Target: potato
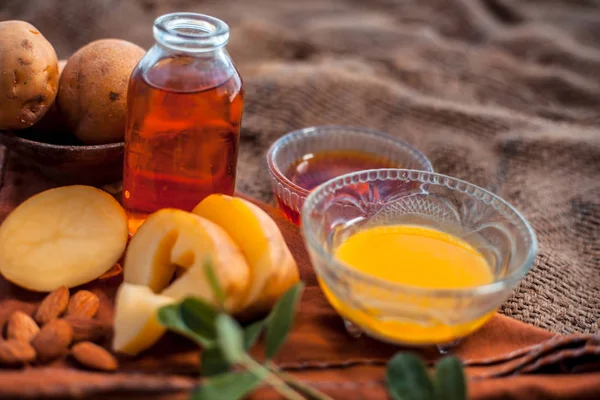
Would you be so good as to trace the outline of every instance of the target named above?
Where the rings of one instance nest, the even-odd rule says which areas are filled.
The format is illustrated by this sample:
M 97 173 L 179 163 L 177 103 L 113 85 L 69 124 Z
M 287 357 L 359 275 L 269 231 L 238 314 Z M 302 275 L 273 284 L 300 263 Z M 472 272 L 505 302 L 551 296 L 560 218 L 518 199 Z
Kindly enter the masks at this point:
M 156 315 L 159 308 L 176 301 L 169 297 L 156 294 L 147 286 L 124 283 L 119 288 L 116 297 L 115 304 L 114 333 L 112 346 L 114 351 L 130 355 L 135 355 L 153 345 L 165 333 L 166 328 L 160 324 Z
M 107 193 L 89 186 L 67 186 L 48 190 L 31 197 L 12 211 L 0 227 L 0 272 L 6 279 L 19 286 L 33 291 L 48 292 L 61 286 L 74 287 L 96 279 L 110 269 L 120 259 L 128 241 L 127 217 L 123 209 L 117 201 Z
M 171 209 L 164 209 L 150 215 L 131 240 L 125 259 L 124 270 L 124 282 L 119 290 L 116 303 L 115 336 L 112 347 L 115 351 L 135 355 L 153 345 L 163 334 L 165 329 L 156 323 L 154 314 L 160 306 L 191 296 L 199 297 L 215 305 L 216 301 L 204 266 L 205 260 L 210 259 L 225 296 L 225 309 L 240 319 L 251 319 L 270 310 L 281 295 L 299 281 L 297 266 L 276 223 L 260 208 L 245 200 L 224 195 L 211 195 L 201 202 L 192 213 Z
M 127 91 L 130 76 L 135 67 L 146 52 L 140 47 L 127 41 L 112 39 L 104 39 L 92 42 L 80 49 L 69 58 L 60 79 L 59 85 L 58 106 L 73 134 L 86 144 L 102 144 L 124 141 L 126 110 Z
M 179 299 L 188 296 L 198 296 L 216 305 L 215 296 L 205 275 L 205 260 L 210 259 L 213 263 L 216 274 L 227 297 L 225 304 L 227 311 L 235 312 L 243 305 L 249 282 L 249 268 L 238 247 L 222 229 L 211 222 L 190 213 L 174 209 L 163 209 L 150 215 L 131 239 L 125 258 L 124 267 L 124 281 L 132 284 L 148 286 L 153 292 Z M 177 266 L 186 270 L 183 274 L 170 283 Z
M 127 251 L 124 264 L 124 282 L 118 290 L 115 307 L 115 315 L 113 349 L 126 354 L 135 355 L 153 345 L 166 331 L 156 320 L 156 310 L 161 306 L 190 296 L 199 297 L 215 305 L 216 299 L 206 274 L 205 262 L 208 258 L 212 261 L 217 278 L 226 296 L 225 307 L 227 311 L 234 313 L 240 309 L 247 296 L 249 281 L 249 268 L 239 249 L 231 239 L 221 228 L 209 221 L 190 213 L 174 209 L 163 209 L 150 215 L 132 238 Z M 179 275 L 171 282 L 177 271 Z
M 31 126 L 42 118 L 53 103 L 57 93 L 59 76 L 56 52 L 52 46 L 34 26 L 24 21 L 5 21 L 0 23 L 0 129 L 9 129 L 14 130 L 23 129 Z
M 241 313 L 248 317 L 268 312 L 282 294 L 299 281 L 297 265 L 278 227 L 268 214 L 255 205 L 243 199 L 220 194 L 213 194 L 206 198 L 196 206 L 192 212 L 215 223 L 227 232 L 240 248 L 249 265 L 251 278 L 250 290 Z

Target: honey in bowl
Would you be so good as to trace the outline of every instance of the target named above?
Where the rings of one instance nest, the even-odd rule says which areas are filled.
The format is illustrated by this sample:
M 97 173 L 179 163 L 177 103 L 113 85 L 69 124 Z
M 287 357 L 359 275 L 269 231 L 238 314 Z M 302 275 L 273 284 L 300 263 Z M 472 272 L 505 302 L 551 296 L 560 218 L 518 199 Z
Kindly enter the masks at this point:
M 340 151 L 326 151 L 306 154 L 290 165 L 285 175 L 294 184 L 308 191 L 311 191 L 321 184 L 336 177 L 349 173 L 364 170 L 386 168 L 395 168 L 400 167 L 397 162 L 382 157 L 375 154 L 356 151 L 342 150 Z M 297 224 L 300 218 L 299 213 L 288 206 L 280 198 L 276 196 L 278 205 L 288 219 Z
M 428 227 L 412 225 L 391 225 L 368 228 L 351 235 L 334 250 L 334 256 L 349 266 L 363 273 L 387 282 L 425 289 L 454 289 L 471 288 L 493 282 L 493 276 L 490 266 L 482 254 L 477 251 L 471 244 L 447 233 Z M 493 314 L 493 312 L 465 323 L 454 325 L 439 323 L 429 325 L 397 319 L 382 319 L 372 318 L 381 310 L 373 309 L 365 312 L 351 306 L 335 297 L 322 280 L 320 285 L 328 299 L 341 315 L 362 327 L 370 333 L 389 341 L 413 345 L 421 345 L 445 343 L 465 336 L 482 326 Z M 361 287 L 354 287 L 354 295 L 361 296 Z

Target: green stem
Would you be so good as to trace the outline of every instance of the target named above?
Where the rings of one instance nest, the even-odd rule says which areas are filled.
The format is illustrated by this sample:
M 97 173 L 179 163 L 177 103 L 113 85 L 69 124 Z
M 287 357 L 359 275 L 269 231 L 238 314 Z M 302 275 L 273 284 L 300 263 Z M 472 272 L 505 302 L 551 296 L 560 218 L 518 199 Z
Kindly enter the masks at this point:
M 247 353 L 239 363 L 258 378 L 265 381 L 269 385 L 278 392 L 285 398 L 289 400 L 305 400 L 305 398 L 296 392 L 274 373 L 257 362 L 252 358 Z
M 268 363 L 267 366 L 270 371 L 288 384 L 288 385 L 310 397 L 311 399 L 316 400 L 334 400 L 334 399 L 298 379 L 292 375 L 280 370 L 272 363 Z

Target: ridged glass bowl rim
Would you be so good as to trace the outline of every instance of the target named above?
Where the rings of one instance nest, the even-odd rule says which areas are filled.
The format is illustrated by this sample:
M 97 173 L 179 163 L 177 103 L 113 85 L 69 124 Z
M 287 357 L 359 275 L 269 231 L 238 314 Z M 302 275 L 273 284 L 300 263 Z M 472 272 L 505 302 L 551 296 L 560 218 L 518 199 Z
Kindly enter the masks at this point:
M 294 130 L 287 133 L 278 139 L 272 144 L 267 153 L 267 158 L 268 166 L 271 172 L 278 180 L 289 188 L 302 195 L 307 198 L 310 191 L 299 186 L 288 179 L 285 174 L 279 167 L 275 161 L 275 158 L 281 149 L 290 143 L 310 136 L 314 136 L 322 132 L 341 131 L 352 131 L 356 133 L 374 136 L 387 141 L 403 148 L 413 157 L 421 162 L 427 167 L 426 171 L 433 171 L 432 165 L 429 159 L 419 150 L 405 141 L 378 130 L 355 126 L 333 125 L 318 125 Z
M 324 260 L 328 269 L 341 271 L 352 278 L 367 284 L 393 292 L 413 294 L 419 296 L 426 296 L 445 297 L 449 296 L 476 297 L 494 293 L 512 287 L 522 279 L 530 269 L 535 259 L 538 249 L 537 239 L 533 228 L 520 212 L 502 198 L 487 190 L 463 180 L 442 174 L 427 171 L 404 169 L 370 169 L 346 174 L 332 179 L 322 184 L 310 193 L 304 203 L 301 213 L 301 227 L 306 244 Z M 321 243 L 316 236 L 309 216 L 312 208 L 326 196 L 345 186 L 358 183 L 370 182 L 374 180 L 398 180 L 401 176 L 403 180 L 432 185 L 443 185 L 452 190 L 459 190 L 457 185 L 461 185 L 465 189 L 460 191 L 474 197 L 492 207 L 501 214 L 521 226 L 521 233 L 531 241 L 524 262 L 509 275 L 491 283 L 468 288 L 446 289 L 429 289 L 420 287 L 389 282 L 361 272 L 347 264 L 336 259 Z M 450 182 L 454 187 L 449 186 Z

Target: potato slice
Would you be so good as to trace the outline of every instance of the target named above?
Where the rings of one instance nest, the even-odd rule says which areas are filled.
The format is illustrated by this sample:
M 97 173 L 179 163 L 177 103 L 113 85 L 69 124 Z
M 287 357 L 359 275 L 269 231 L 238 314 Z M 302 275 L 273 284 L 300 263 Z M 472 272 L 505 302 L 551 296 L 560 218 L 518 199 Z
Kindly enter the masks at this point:
M 223 229 L 208 220 L 184 211 L 173 209 L 163 209 L 152 214 L 141 226 L 130 242 L 125 258 L 124 269 L 124 280 L 129 283 L 147 286 L 154 292 L 178 299 L 190 296 L 196 296 L 215 304 L 215 297 L 205 273 L 205 261 L 211 261 L 220 284 L 226 295 L 225 309 L 235 314 L 243 304 L 249 287 L 249 267 L 240 250 Z M 181 274 L 169 285 L 177 267 L 188 270 Z
M 130 355 L 135 355 L 153 345 L 167 330 L 159 323 L 157 313 L 159 308 L 174 302 L 173 298 L 155 294 L 146 286 L 123 283 L 119 288 L 116 296 L 113 343 L 113 350 Z
M 250 267 L 250 288 L 244 306 L 245 311 L 260 312 L 269 310 L 282 293 L 299 281 L 297 266 L 277 225 L 264 211 L 255 205 L 243 199 L 220 194 L 215 194 L 209 196 L 197 205 L 192 212 L 213 222 L 223 228 L 240 248 Z
M 87 186 L 67 186 L 45 191 L 30 198 L 17 207 L 0 226 L 0 271 L 6 279 L 20 286 L 33 291 L 49 292 L 61 286 L 73 287 L 89 282 L 105 273 L 118 261 L 126 247 L 128 236 L 126 214 L 118 202 L 110 195 L 96 188 Z

